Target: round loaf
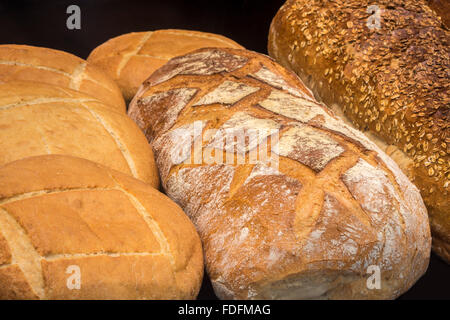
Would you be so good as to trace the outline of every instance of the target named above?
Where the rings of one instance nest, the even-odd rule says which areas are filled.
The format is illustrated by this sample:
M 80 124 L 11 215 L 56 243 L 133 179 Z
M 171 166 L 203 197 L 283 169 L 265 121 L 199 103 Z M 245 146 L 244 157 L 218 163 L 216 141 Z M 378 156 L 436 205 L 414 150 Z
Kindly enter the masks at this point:
M 449 6 L 449 1 L 401 0 L 393 2 L 388 0 L 374 2 L 366 0 L 327 1 L 317 0 L 289 0 L 278 12 L 271 25 L 269 39 L 269 54 L 283 65 L 295 71 L 315 93 L 321 99 L 329 106 L 336 104 L 343 114 L 359 129 L 369 133 L 397 154 L 395 160 L 407 170 L 413 182 L 419 189 L 428 209 L 433 237 L 433 250 L 450 263 L 450 96 L 449 83 L 450 61 L 450 32 L 444 27 L 445 13 L 441 20 L 426 3 L 431 3 L 435 9 L 441 8 L 443 14 Z M 379 26 L 368 27 L 368 23 L 375 20 L 378 14 Z M 368 5 L 374 5 L 378 13 L 369 13 Z
M 112 111 L 110 107 L 91 97 L 76 91 L 47 84 L 27 81 L 0 83 L 0 165 L 26 157 L 47 154 L 66 154 L 87 159 L 131 175 L 157 188 L 160 184 L 152 150 L 143 134 L 133 121 L 125 114 Z
M 123 112 L 126 110 L 125 102 L 121 93 L 115 82 L 111 79 L 101 70 L 77 56 L 61 51 L 53 49 L 23 45 L 0 45 L 0 81 L 12 81 L 17 80 L 36 81 L 61 86 L 82 92 L 91 96 L 101 101 L 110 106 L 113 110 Z
M 129 107 L 129 114 L 138 124 L 152 143 L 163 185 L 168 195 L 180 205 L 194 222 L 203 242 L 207 268 L 217 296 L 228 299 L 384 299 L 397 297 L 411 287 L 427 269 L 431 242 L 426 209 L 417 189 L 390 158 L 360 132 L 348 126 L 336 117 L 324 105 L 318 104 L 297 77 L 267 57 L 250 51 L 223 48 L 219 49 L 202 49 L 171 60 L 145 81 Z
M 48 155 L 22 159 L 0 167 L 0 299 L 192 299 L 196 297 L 200 287 L 203 274 L 203 261 L 201 243 L 193 225 L 179 207 L 164 195 L 153 188 L 129 176 L 87 160 L 68 156 Z
M 129 33 L 113 38 L 102 44 L 92 51 L 88 58 L 89 62 L 97 66 L 106 72 L 110 77 L 116 81 L 122 91 L 126 101 L 130 101 L 133 97 L 144 80 L 148 78 L 153 72 L 164 64 L 173 57 L 187 53 L 203 47 L 221 47 L 244 48 L 235 42 L 223 36 L 204 32 L 171 29 L 154 31 Z
M 447 0 L 427 0 L 428 4 L 429 4 L 430 8 L 432 8 L 440 18 L 442 22 L 447 28 L 448 29 L 450 29 L 450 2 Z

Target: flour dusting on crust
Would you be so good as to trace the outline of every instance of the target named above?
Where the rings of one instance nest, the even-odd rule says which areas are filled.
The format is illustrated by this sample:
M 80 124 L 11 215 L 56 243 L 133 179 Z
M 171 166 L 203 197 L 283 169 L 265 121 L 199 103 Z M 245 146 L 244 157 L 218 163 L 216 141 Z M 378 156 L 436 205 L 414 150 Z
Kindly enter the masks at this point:
M 260 102 L 259 101 L 259 105 L 264 108 L 277 114 L 283 115 L 283 116 L 297 120 L 301 122 L 306 123 L 317 116 L 322 115 L 327 115 L 326 111 L 319 104 L 306 99 L 300 98 L 283 92 L 278 90 L 273 90 L 267 99 Z
M 254 149 L 264 141 L 269 136 L 277 132 L 281 126 L 275 120 L 256 118 L 245 112 L 237 112 L 219 128 L 212 140 L 207 146 L 231 152 L 236 152 L 242 154 Z
M 278 149 L 279 150 L 278 154 L 295 160 L 311 168 L 317 172 L 321 171 L 330 161 L 343 153 L 346 150 L 330 136 L 311 127 L 304 125 L 306 126 L 297 126 L 290 128 L 285 132 L 283 134 L 279 140 Z
M 291 94 L 295 96 L 303 98 L 310 99 L 310 96 L 314 96 L 311 91 L 309 96 L 297 88 L 291 86 L 279 75 L 271 71 L 267 68 L 263 66 L 262 68 L 255 73 L 251 74 L 251 76 L 274 87 L 274 88 L 286 90 Z
M 138 100 L 138 108 L 133 108 L 133 118 L 145 133 L 147 133 L 149 126 L 144 123 L 144 119 L 152 119 L 152 124 L 151 128 L 153 131 L 153 135 L 159 134 L 163 133 L 173 126 L 179 114 L 191 100 L 198 90 L 193 88 L 179 88 L 163 92 L 160 92 Z M 164 111 L 161 116 L 157 116 L 163 109 Z
M 172 59 L 160 69 L 155 72 L 149 80 L 151 86 L 153 86 L 166 81 L 178 75 L 210 75 L 222 72 L 231 72 L 242 67 L 247 63 L 248 59 L 244 57 L 231 54 L 219 49 L 197 52 L 178 57 Z
M 200 139 L 202 131 L 206 124 L 206 121 L 197 121 L 181 126 L 162 135 L 153 141 L 152 145 L 157 157 L 156 159 L 162 181 L 165 180 L 171 168 L 175 165 L 181 164 L 191 157 L 191 149 L 195 140 Z

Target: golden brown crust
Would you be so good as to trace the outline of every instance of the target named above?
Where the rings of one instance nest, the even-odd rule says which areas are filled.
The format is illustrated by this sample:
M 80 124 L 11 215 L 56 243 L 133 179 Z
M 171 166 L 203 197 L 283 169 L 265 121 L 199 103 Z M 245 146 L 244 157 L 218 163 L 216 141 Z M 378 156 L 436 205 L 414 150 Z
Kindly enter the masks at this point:
M 201 284 L 203 269 L 203 260 L 200 241 L 193 225 L 179 207 L 155 189 L 126 175 L 81 158 L 57 155 L 49 155 L 22 159 L 0 167 L 0 235 L 5 238 L 12 257 L 9 261 L 0 262 L 0 298 L 6 299 L 192 299 L 196 297 Z M 78 266 L 81 274 L 81 289 L 71 291 L 67 285 L 69 275 L 66 270 L 70 266 Z
M 428 0 L 429 5 L 436 13 L 441 19 L 443 23 L 449 30 L 450 26 L 450 2 L 447 0 Z
M 223 36 L 204 32 L 171 29 L 145 32 L 138 32 L 126 34 L 113 38 L 102 44 L 92 51 L 87 60 L 102 69 L 113 79 L 117 82 L 127 102 L 131 100 L 137 91 L 142 82 L 146 79 L 156 70 L 172 58 L 203 47 L 221 47 L 244 48 L 235 42 Z
M 449 33 L 435 14 L 424 1 L 409 0 L 393 1 L 323 1 L 289 0 L 280 10 L 272 22 L 269 38 L 269 53 L 279 62 L 295 71 L 327 105 L 338 104 L 348 118 L 360 129 L 376 135 L 387 145 L 395 145 L 414 162 L 413 182 L 417 185 L 428 208 L 433 235 L 441 240 L 433 243 L 450 242 L 450 204 L 448 200 L 450 184 L 449 132 L 450 110 L 449 82 L 450 58 Z M 373 13 L 368 13 L 369 4 L 376 4 L 380 10 L 380 29 L 367 27 L 367 23 Z
M 250 51 L 225 48 L 208 48 L 172 59 L 144 82 L 130 105 L 128 112 L 152 142 L 163 185 L 168 195 L 182 207 L 196 225 L 203 242 L 207 269 L 216 293 L 220 298 L 257 299 L 328 298 L 332 299 L 359 298 L 393 298 L 406 291 L 427 269 L 431 242 L 426 211 L 419 193 L 391 159 L 361 133 L 344 124 L 325 107 L 314 100 L 311 93 L 297 77 L 267 57 Z M 253 138 L 243 139 L 243 143 L 235 142 L 239 152 L 221 144 L 233 130 L 262 130 Z M 366 269 L 371 265 L 380 266 L 383 284 L 381 290 L 369 290 L 366 285 Z M 250 161 L 250 150 L 260 149 L 265 141 L 269 146 L 269 155 L 279 154 L 279 166 L 272 167 L 269 160 Z M 205 156 L 223 154 L 229 162 L 212 161 Z M 280 134 L 277 139 L 273 132 L 269 134 L 268 128 Z M 238 163 L 239 156 L 247 161 Z
M 0 81 L 36 81 L 61 86 L 82 92 L 95 98 L 110 106 L 114 111 L 121 112 L 125 111 L 125 103 L 119 88 L 105 73 L 96 67 L 80 58 L 68 53 L 62 51 L 46 48 L 23 45 L 0 45 Z
M 144 136 L 135 123 L 128 118 L 125 113 L 111 111 L 110 107 L 91 97 L 76 91 L 46 84 L 28 81 L 13 81 L 5 83 L 0 83 L 0 130 L 1 134 L 0 145 L 0 165 L 29 156 L 48 154 L 66 154 L 88 159 L 129 174 L 148 183 L 158 189 L 159 183 L 159 178 L 152 151 Z
M 29 300 L 34 300 L 38 298 L 30 286 L 21 269 L 16 265 L 0 265 L 0 300 L 10 300 L 14 299 Z

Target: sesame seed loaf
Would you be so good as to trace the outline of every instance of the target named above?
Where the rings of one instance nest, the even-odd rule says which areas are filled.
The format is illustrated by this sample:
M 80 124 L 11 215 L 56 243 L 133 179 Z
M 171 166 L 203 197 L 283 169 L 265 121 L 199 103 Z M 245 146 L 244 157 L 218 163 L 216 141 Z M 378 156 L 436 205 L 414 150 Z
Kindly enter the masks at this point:
M 102 69 L 113 79 L 117 82 L 127 102 L 131 100 L 144 80 L 148 78 L 153 72 L 172 58 L 203 47 L 220 47 L 243 48 L 239 44 L 223 36 L 204 32 L 186 30 L 168 29 L 145 32 L 137 32 L 125 34 L 111 39 L 94 49 L 88 57 L 88 61 Z
M 419 189 L 428 209 L 433 237 L 433 248 L 441 257 L 450 263 L 450 203 L 449 199 L 450 177 L 450 42 L 450 33 L 425 0 L 394 0 L 372 1 L 350 0 L 342 1 L 288 0 L 274 18 L 271 26 L 268 45 L 270 55 L 283 65 L 296 72 L 322 101 L 329 106 L 335 105 L 356 127 L 372 136 L 397 154 L 395 158 Z M 375 12 L 368 10 L 369 5 L 377 5 L 379 10 L 379 28 L 374 24 Z
M 450 28 L 450 1 L 446 0 L 427 0 L 429 5 L 436 13 L 441 19 L 441 20 L 447 28 L 447 29 Z
M 109 106 L 92 97 L 73 90 L 38 82 L 26 81 L 12 81 L 0 84 L 0 165 L 26 157 L 47 154 L 65 154 L 87 159 L 131 175 L 148 183 L 156 188 L 159 188 L 159 178 L 152 150 L 143 134 L 138 127 L 123 111 L 119 112 L 112 111 Z
M 138 124 L 152 143 L 163 186 L 167 194 L 182 207 L 197 227 L 203 244 L 207 269 L 217 296 L 223 299 L 376 299 L 395 298 L 410 288 L 427 269 L 431 242 L 426 210 L 418 191 L 391 159 L 361 133 L 345 124 L 324 106 L 314 100 L 312 94 L 293 73 L 285 69 L 266 56 L 245 50 L 209 47 L 172 59 L 144 82 L 129 107 L 129 114 Z M 372 290 L 367 284 L 369 268 L 380 268 L 380 289 Z
M 76 90 L 91 96 L 101 101 L 107 105 L 113 110 L 123 113 L 126 109 L 125 102 L 119 88 L 112 79 L 107 76 L 103 71 L 82 59 L 74 55 L 61 51 L 53 49 L 23 45 L 0 45 L 0 81 L 12 81 L 17 80 L 36 81 L 60 86 Z
M 148 185 L 127 175 L 84 159 L 59 155 L 46 155 L 22 159 L 0 167 L 0 299 L 192 299 L 197 296 L 203 276 L 203 260 L 200 240 L 193 225 L 179 207 L 164 195 Z

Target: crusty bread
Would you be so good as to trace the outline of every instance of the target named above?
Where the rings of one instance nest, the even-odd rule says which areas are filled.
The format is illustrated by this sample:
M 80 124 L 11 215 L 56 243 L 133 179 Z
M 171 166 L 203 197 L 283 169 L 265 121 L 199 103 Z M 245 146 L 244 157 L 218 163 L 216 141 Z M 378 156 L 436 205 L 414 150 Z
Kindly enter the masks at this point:
M 195 299 L 200 287 L 203 273 L 203 260 L 200 240 L 193 225 L 179 207 L 164 195 L 153 188 L 129 176 L 87 160 L 68 156 L 46 155 L 22 159 L 0 167 L 0 299 Z M 69 286 L 71 275 L 80 276 L 80 289 Z M 71 271 L 70 266 L 79 267 L 78 274 Z
M 109 76 L 115 80 L 121 89 L 126 100 L 130 101 L 143 81 L 149 77 L 153 72 L 172 58 L 203 47 L 220 47 L 243 48 L 239 44 L 225 37 L 220 35 L 203 32 L 184 30 L 169 29 L 145 32 L 138 32 L 126 34 L 113 38 L 102 44 L 92 51 L 88 58 L 89 62 L 104 70 Z
M 10 81 L 17 80 L 36 81 L 65 87 L 85 93 L 111 106 L 115 111 L 125 112 L 125 103 L 121 93 L 115 82 L 102 71 L 93 65 L 78 57 L 65 52 L 53 49 L 23 45 L 0 45 L 0 81 Z
M 0 82 L 0 165 L 26 157 L 45 154 L 66 154 L 91 160 L 128 174 L 144 181 L 157 188 L 159 184 L 159 178 L 152 151 L 143 134 L 131 119 L 124 113 L 111 111 L 110 107 L 91 97 L 76 91 L 46 84 L 28 81 Z
M 181 206 L 194 222 L 203 242 L 207 268 L 216 293 L 221 298 L 256 299 L 324 299 L 395 298 L 407 290 L 427 270 L 431 241 L 426 210 L 418 191 L 390 158 L 360 132 L 346 125 L 324 106 L 316 102 L 297 77 L 265 56 L 245 50 L 208 48 L 172 59 L 145 81 L 129 107 L 129 114 L 145 132 L 154 149 L 163 185 L 168 195 Z M 381 272 L 381 289 L 371 289 L 367 285 L 368 271 L 378 267 Z M 258 129 L 257 134 L 234 140 L 234 134 Z M 269 145 L 265 159 L 263 152 L 251 161 L 253 151 L 262 149 L 264 142 Z M 227 160 L 210 161 L 208 154 L 223 155 Z
M 441 19 L 441 20 L 445 26 L 446 26 L 448 30 L 450 27 L 450 1 L 446 0 L 427 0 L 429 5 L 436 13 Z
M 388 147 L 395 146 L 400 156 L 395 159 L 399 162 L 409 164 L 406 169 L 420 191 L 428 210 L 434 239 L 433 248 L 441 257 L 450 262 L 450 120 L 450 91 L 449 83 L 450 61 L 450 34 L 424 0 L 372 1 L 349 0 L 345 1 L 289 0 L 280 10 L 272 22 L 269 38 L 269 53 L 281 64 L 295 71 L 315 93 L 317 97 L 330 106 L 336 104 L 350 121 L 360 129 L 374 135 Z M 369 28 L 366 24 L 377 17 L 368 12 L 368 4 L 376 4 L 380 11 L 380 28 Z

